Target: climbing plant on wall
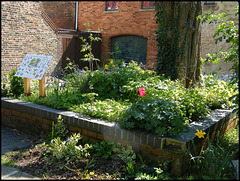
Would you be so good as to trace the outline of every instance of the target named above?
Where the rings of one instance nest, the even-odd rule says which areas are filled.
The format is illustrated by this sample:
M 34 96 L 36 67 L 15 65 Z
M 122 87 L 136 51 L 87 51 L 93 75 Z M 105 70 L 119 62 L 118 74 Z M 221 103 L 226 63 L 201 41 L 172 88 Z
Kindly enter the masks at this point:
M 172 80 L 179 79 L 187 87 L 193 86 L 196 80 L 197 80 L 200 73 L 199 69 L 200 65 L 200 29 L 199 31 L 200 23 L 196 18 L 202 11 L 202 3 L 199 1 L 157 1 L 155 4 L 156 20 L 157 25 L 158 23 L 158 28 L 156 32 L 156 39 L 158 48 L 157 61 L 157 65 L 156 67 L 158 74 L 163 74 L 167 77 L 171 77 Z
M 177 76 L 176 73 L 176 57 L 179 56 L 178 50 L 179 36 L 179 32 L 178 28 L 179 22 L 179 12 L 177 18 L 174 18 L 172 13 L 170 17 L 168 17 L 167 13 L 164 8 L 165 8 L 164 3 L 158 3 L 157 20 L 158 25 L 157 36 L 158 54 L 157 65 L 157 69 L 158 73 L 164 74 L 165 76 L 170 77 L 175 80 Z M 175 7 L 173 2 L 171 5 L 171 13 Z M 172 24 L 170 25 L 173 31 L 169 30 L 169 28 L 168 23 Z M 178 10 L 179 11 L 180 10 L 179 5 Z

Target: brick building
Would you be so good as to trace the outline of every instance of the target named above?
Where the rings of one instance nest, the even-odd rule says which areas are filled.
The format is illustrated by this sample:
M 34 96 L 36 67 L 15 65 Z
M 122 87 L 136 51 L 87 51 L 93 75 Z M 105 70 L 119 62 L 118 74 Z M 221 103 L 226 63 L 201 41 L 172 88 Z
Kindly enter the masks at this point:
M 157 47 L 155 39 L 155 35 L 154 31 L 157 29 L 157 25 L 155 21 L 155 13 L 154 9 L 153 2 L 145 1 L 97 1 L 99 2 L 91 1 L 79 1 L 78 28 L 81 31 L 87 29 L 83 24 L 87 23 L 91 24 L 90 28 L 95 31 L 102 28 L 102 52 L 101 57 L 103 61 L 110 57 L 108 52 L 114 52 L 114 43 L 118 43 L 122 52 L 122 58 L 127 59 L 125 60 L 132 59 L 142 62 L 146 65 L 148 69 L 153 69 L 156 63 Z M 127 47 L 129 51 L 122 48 Z M 144 54 L 146 56 L 143 58 Z
M 91 27 L 93 30 L 102 29 L 102 34 L 103 38 L 102 45 L 102 61 L 109 57 L 108 52 L 113 50 L 113 43 L 118 42 L 119 39 L 124 39 L 124 36 L 129 35 L 127 38 L 131 38 L 131 36 L 137 36 L 146 38 L 147 49 L 146 52 L 146 61 L 141 62 L 146 63 L 147 69 L 152 69 L 156 66 L 157 47 L 155 39 L 156 34 L 153 32 L 157 29 L 157 25 L 155 21 L 155 13 L 153 3 L 153 1 L 107 1 L 98 1 L 98 3 L 89 1 L 79 1 L 78 28 L 80 30 L 84 30 L 83 23 L 94 23 Z M 206 58 L 206 53 L 214 52 L 222 47 L 226 50 L 229 45 L 223 41 L 215 45 L 216 38 L 212 39 L 217 25 L 213 24 L 203 23 L 201 29 L 201 57 Z M 237 1 L 203 1 L 203 14 L 209 11 L 215 11 L 215 14 L 223 13 L 230 14 L 226 20 L 233 20 L 238 26 L 238 20 L 235 15 L 235 7 L 239 5 Z M 217 73 L 221 71 L 226 74 L 232 65 L 231 63 L 221 62 L 217 65 L 209 62 L 204 65 L 204 73 Z M 128 59 L 126 55 L 124 59 Z M 144 48 L 140 51 L 145 51 Z M 132 50 L 135 51 L 134 47 Z
M 55 75 L 59 74 L 63 62 L 66 57 L 65 53 L 69 51 L 68 55 L 74 54 L 72 49 L 76 48 L 75 52 L 80 50 L 76 49 L 78 45 L 77 40 L 80 32 L 86 29 L 84 23 L 91 23 L 90 29 L 94 31 L 102 28 L 101 57 L 102 63 L 106 63 L 106 61 L 110 56 L 108 52 L 114 52 L 114 44 L 118 44 L 120 48 L 121 52 L 120 58 L 128 60 L 132 59 L 144 63 L 148 69 L 153 69 L 156 63 L 157 48 L 154 31 L 158 28 L 155 19 L 155 14 L 153 2 L 149 1 L 1 1 L 1 23 L 2 27 L 1 32 L 1 74 L 6 73 L 13 69 L 17 69 L 22 61 L 26 54 L 35 54 L 52 55 L 53 58 L 47 70 L 46 75 Z M 225 46 L 224 43 L 215 45 L 213 38 L 214 25 L 202 24 L 202 48 L 201 55 L 204 59 L 205 54 L 216 50 L 220 47 Z M 212 9 L 218 13 L 226 12 L 230 14 L 230 18 L 235 19 L 233 8 L 238 5 L 238 1 L 225 1 L 221 2 L 213 1 L 206 1 L 203 6 L 203 13 Z M 215 72 L 220 69 L 227 69 L 229 65 L 221 64 L 216 67 L 206 63 L 206 71 L 210 71 Z M 238 20 L 234 22 L 238 23 Z

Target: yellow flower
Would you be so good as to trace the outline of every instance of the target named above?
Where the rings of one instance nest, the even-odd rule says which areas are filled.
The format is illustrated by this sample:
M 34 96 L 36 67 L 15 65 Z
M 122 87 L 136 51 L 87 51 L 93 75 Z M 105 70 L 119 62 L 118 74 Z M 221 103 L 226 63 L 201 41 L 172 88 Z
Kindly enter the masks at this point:
M 199 137 L 197 138 L 204 138 L 204 135 L 207 133 L 203 132 L 201 131 L 203 130 L 199 131 L 200 130 L 196 129 L 197 133 L 194 134 L 197 136 Z
M 113 64 L 113 59 L 111 59 L 110 64 Z
M 108 69 L 108 65 L 106 63 L 105 68 L 106 69 Z

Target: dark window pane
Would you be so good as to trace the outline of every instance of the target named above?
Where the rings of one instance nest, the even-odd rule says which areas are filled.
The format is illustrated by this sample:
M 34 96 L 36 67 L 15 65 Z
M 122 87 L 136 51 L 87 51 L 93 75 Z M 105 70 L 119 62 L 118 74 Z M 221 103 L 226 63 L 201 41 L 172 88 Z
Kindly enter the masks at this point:
M 110 9 L 112 9 L 112 4 L 113 2 L 112 1 L 108 1 L 108 7 L 107 5 L 108 9 L 107 7 L 108 11 Z
M 106 10 L 109 11 L 118 10 L 118 1 L 107 1 L 106 4 Z
M 118 9 L 118 1 L 115 1 L 114 3 L 114 7 L 112 8 L 117 9 Z
M 119 47 L 119 50 L 122 52 L 117 55 L 118 60 L 119 59 L 122 59 L 126 61 L 127 63 L 131 61 L 132 60 L 136 61 L 140 63 L 141 61 L 145 66 L 146 62 L 147 46 L 147 38 L 142 37 L 138 36 L 130 35 L 122 35 L 124 36 L 119 36 L 111 38 L 111 52 L 116 52 L 115 47 L 116 43 Z M 116 57 L 112 57 L 110 58 L 114 58 Z

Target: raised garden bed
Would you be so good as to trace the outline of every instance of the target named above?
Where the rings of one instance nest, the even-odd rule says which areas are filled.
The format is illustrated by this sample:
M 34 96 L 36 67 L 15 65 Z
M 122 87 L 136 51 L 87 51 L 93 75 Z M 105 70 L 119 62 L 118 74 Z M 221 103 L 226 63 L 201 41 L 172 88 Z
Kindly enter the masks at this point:
M 36 136 L 46 137 L 51 131 L 52 121 L 56 122 L 59 115 L 61 115 L 71 132 L 78 132 L 85 138 L 96 141 L 106 140 L 110 142 L 112 141 L 121 143 L 123 145 L 131 145 L 134 150 L 153 160 L 161 162 L 170 161 L 171 165 L 171 173 L 181 176 L 187 167 L 189 158 L 187 153 L 187 149 L 193 150 L 191 142 L 192 138 L 197 148 L 197 152 L 200 152 L 205 142 L 207 141 L 206 138 L 200 140 L 195 134 L 197 129 L 201 130 L 209 134 L 210 139 L 214 140 L 218 131 L 222 134 L 235 126 L 238 120 L 236 118 L 236 114 L 232 113 L 232 110 L 216 110 L 209 114 L 204 120 L 205 121 L 191 123 L 189 132 L 182 132 L 179 137 L 174 138 L 160 137 L 154 134 L 137 130 L 129 130 L 123 129 L 116 123 L 112 123 L 99 119 L 93 119 L 74 112 L 54 109 L 46 106 L 11 98 L 1 97 L 1 124 L 8 127 L 15 128 L 26 133 Z

